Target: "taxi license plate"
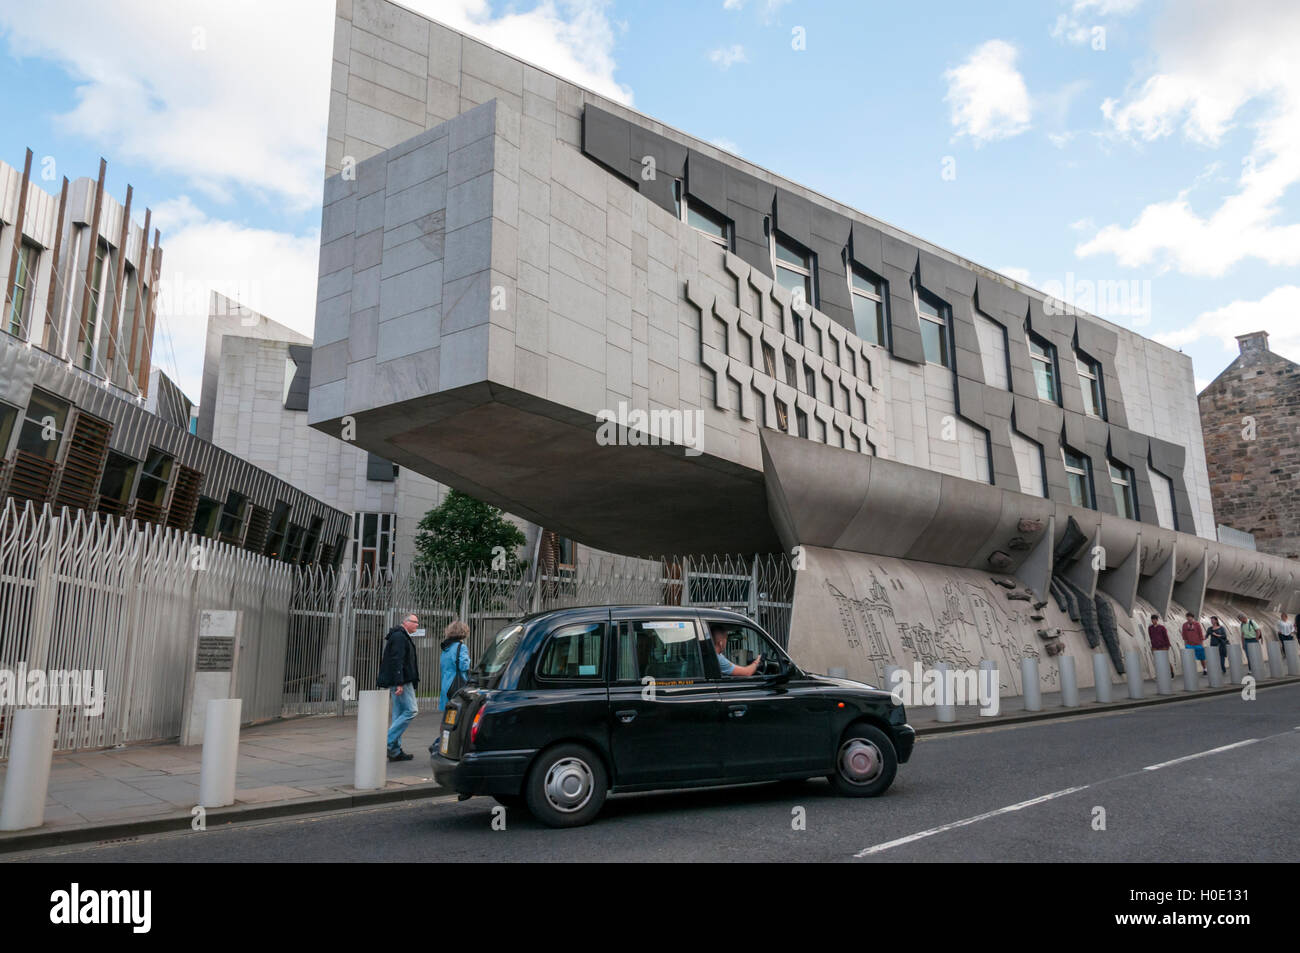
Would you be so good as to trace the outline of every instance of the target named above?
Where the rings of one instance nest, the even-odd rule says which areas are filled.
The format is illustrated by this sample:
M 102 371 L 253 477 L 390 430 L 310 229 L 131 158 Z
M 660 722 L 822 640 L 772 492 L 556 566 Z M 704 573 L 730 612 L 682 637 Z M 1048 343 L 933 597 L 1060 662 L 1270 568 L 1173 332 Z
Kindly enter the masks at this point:
M 446 730 L 443 730 L 441 736 L 440 752 L 445 755 L 448 750 L 450 732 Z

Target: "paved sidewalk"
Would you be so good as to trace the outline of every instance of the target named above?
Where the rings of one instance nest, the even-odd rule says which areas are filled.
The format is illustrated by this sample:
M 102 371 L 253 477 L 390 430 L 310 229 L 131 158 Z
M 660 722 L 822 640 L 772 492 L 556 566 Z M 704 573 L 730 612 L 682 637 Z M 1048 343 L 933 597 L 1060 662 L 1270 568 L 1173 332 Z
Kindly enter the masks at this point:
M 362 793 L 353 788 L 356 716 L 304 716 L 248 727 L 241 732 L 235 806 L 207 811 L 208 825 L 260 817 L 308 813 L 415 797 L 449 796 L 430 777 L 427 749 L 438 734 L 439 713 L 431 707 L 421 712 L 405 733 L 404 746 L 415 760 L 389 764 L 387 790 Z M 0 853 L 78 841 L 92 841 L 189 827 L 198 794 L 202 746 L 147 744 L 107 750 L 57 753 L 53 760 L 44 826 L 34 831 L 0 832 Z M 1240 691 L 1240 686 L 1211 691 L 1204 677 L 1199 691 L 1187 693 L 1178 678 L 1170 696 L 1157 696 L 1155 681 L 1146 681 L 1142 701 L 1129 700 L 1126 683 L 1114 684 L 1111 704 L 1097 704 L 1092 688 L 1081 689 L 1079 708 L 1062 708 L 1059 693 L 1044 693 L 1041 712 L 1026 712 L 1022 697 L 1002 697 L 998 716 L 980 716 L 976 707 L 958 707 L 956 723 L 938 723 L 934 707 L 908 706 L 909 721 L 922 735 L 1109 711 Z M 1300 681 L 1299 677 L 1262 680 L 1260 688 Z M 0 762 L 0 786 L 8 765 Z

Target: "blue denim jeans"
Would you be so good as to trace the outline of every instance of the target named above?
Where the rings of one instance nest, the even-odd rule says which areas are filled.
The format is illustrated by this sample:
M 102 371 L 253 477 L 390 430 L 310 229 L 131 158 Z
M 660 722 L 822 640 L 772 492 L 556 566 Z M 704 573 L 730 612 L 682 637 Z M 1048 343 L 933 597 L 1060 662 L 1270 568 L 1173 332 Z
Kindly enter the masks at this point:
M 392 721 L 387 737 L 388 754 L 400 754 L 402 734 L 418 712 L 415 688 L 414 684 L 406 684 L 399 696 L 396 688 L 390 689 L 392 704 Z

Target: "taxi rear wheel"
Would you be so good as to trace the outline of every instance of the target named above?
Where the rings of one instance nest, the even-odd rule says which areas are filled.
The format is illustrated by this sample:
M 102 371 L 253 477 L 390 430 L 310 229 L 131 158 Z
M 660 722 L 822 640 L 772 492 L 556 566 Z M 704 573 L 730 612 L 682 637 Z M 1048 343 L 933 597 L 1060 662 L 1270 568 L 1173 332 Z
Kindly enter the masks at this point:
M 529 809 L 540 822 L 551 827 L 575 827 L 589 823 L 601 810 L 607 794 L 607 776 L 602 762 L 594 752 L 584 746 L 576 744 L 561 744 L 542 753 L 535 762 L 529 774 L 524 793 Z
M 837 752 L 834 772 L 826 776 L 838 794 L 845 796 L 860 797 L 873 797 L 884 793 L 893 782 L 897 769 L 897 755 L 892 742 L 882 730 L 870 724 L 853 725 L 845 734 Z

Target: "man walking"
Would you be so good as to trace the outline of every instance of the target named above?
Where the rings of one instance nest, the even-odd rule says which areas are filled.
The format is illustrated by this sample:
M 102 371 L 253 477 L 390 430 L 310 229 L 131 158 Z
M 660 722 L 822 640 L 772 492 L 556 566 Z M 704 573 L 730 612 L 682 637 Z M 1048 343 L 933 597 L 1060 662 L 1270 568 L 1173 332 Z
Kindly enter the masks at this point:
M 1200 664 L 1201 674 L 1208 674 L 1204 644 L 1204 631 L 1200 623 L 1195 618 L 1194 614 L 1189 611 L 1186 615 L 1186 621 L 1182 624 L 1181 635 L 1186 646 L 1193 648 L 1195 657 Z
M 1222 624 L 1217 616 L 1211 616 L 1211 625 L 1208 631 L 1211 641 L 1211 645 L 1218 648 L 1221 669 L 1221 673 L 1227 673 L 1227 647 L 1229 643 L 1227 628 Z
M 412 760 L 414 756 L 401 749 L 402 734 L 418 712 L 416 697 L 419 676 L 416 652 L 410 636 L 418 629 L 418 617 L 410 613 L 401 624 L 393 627 L 385 637 L 377 681 L 378 688 L 390 687 L 392 700 L 392 720 L 387 738 L 387 757 L 390 762 Z

